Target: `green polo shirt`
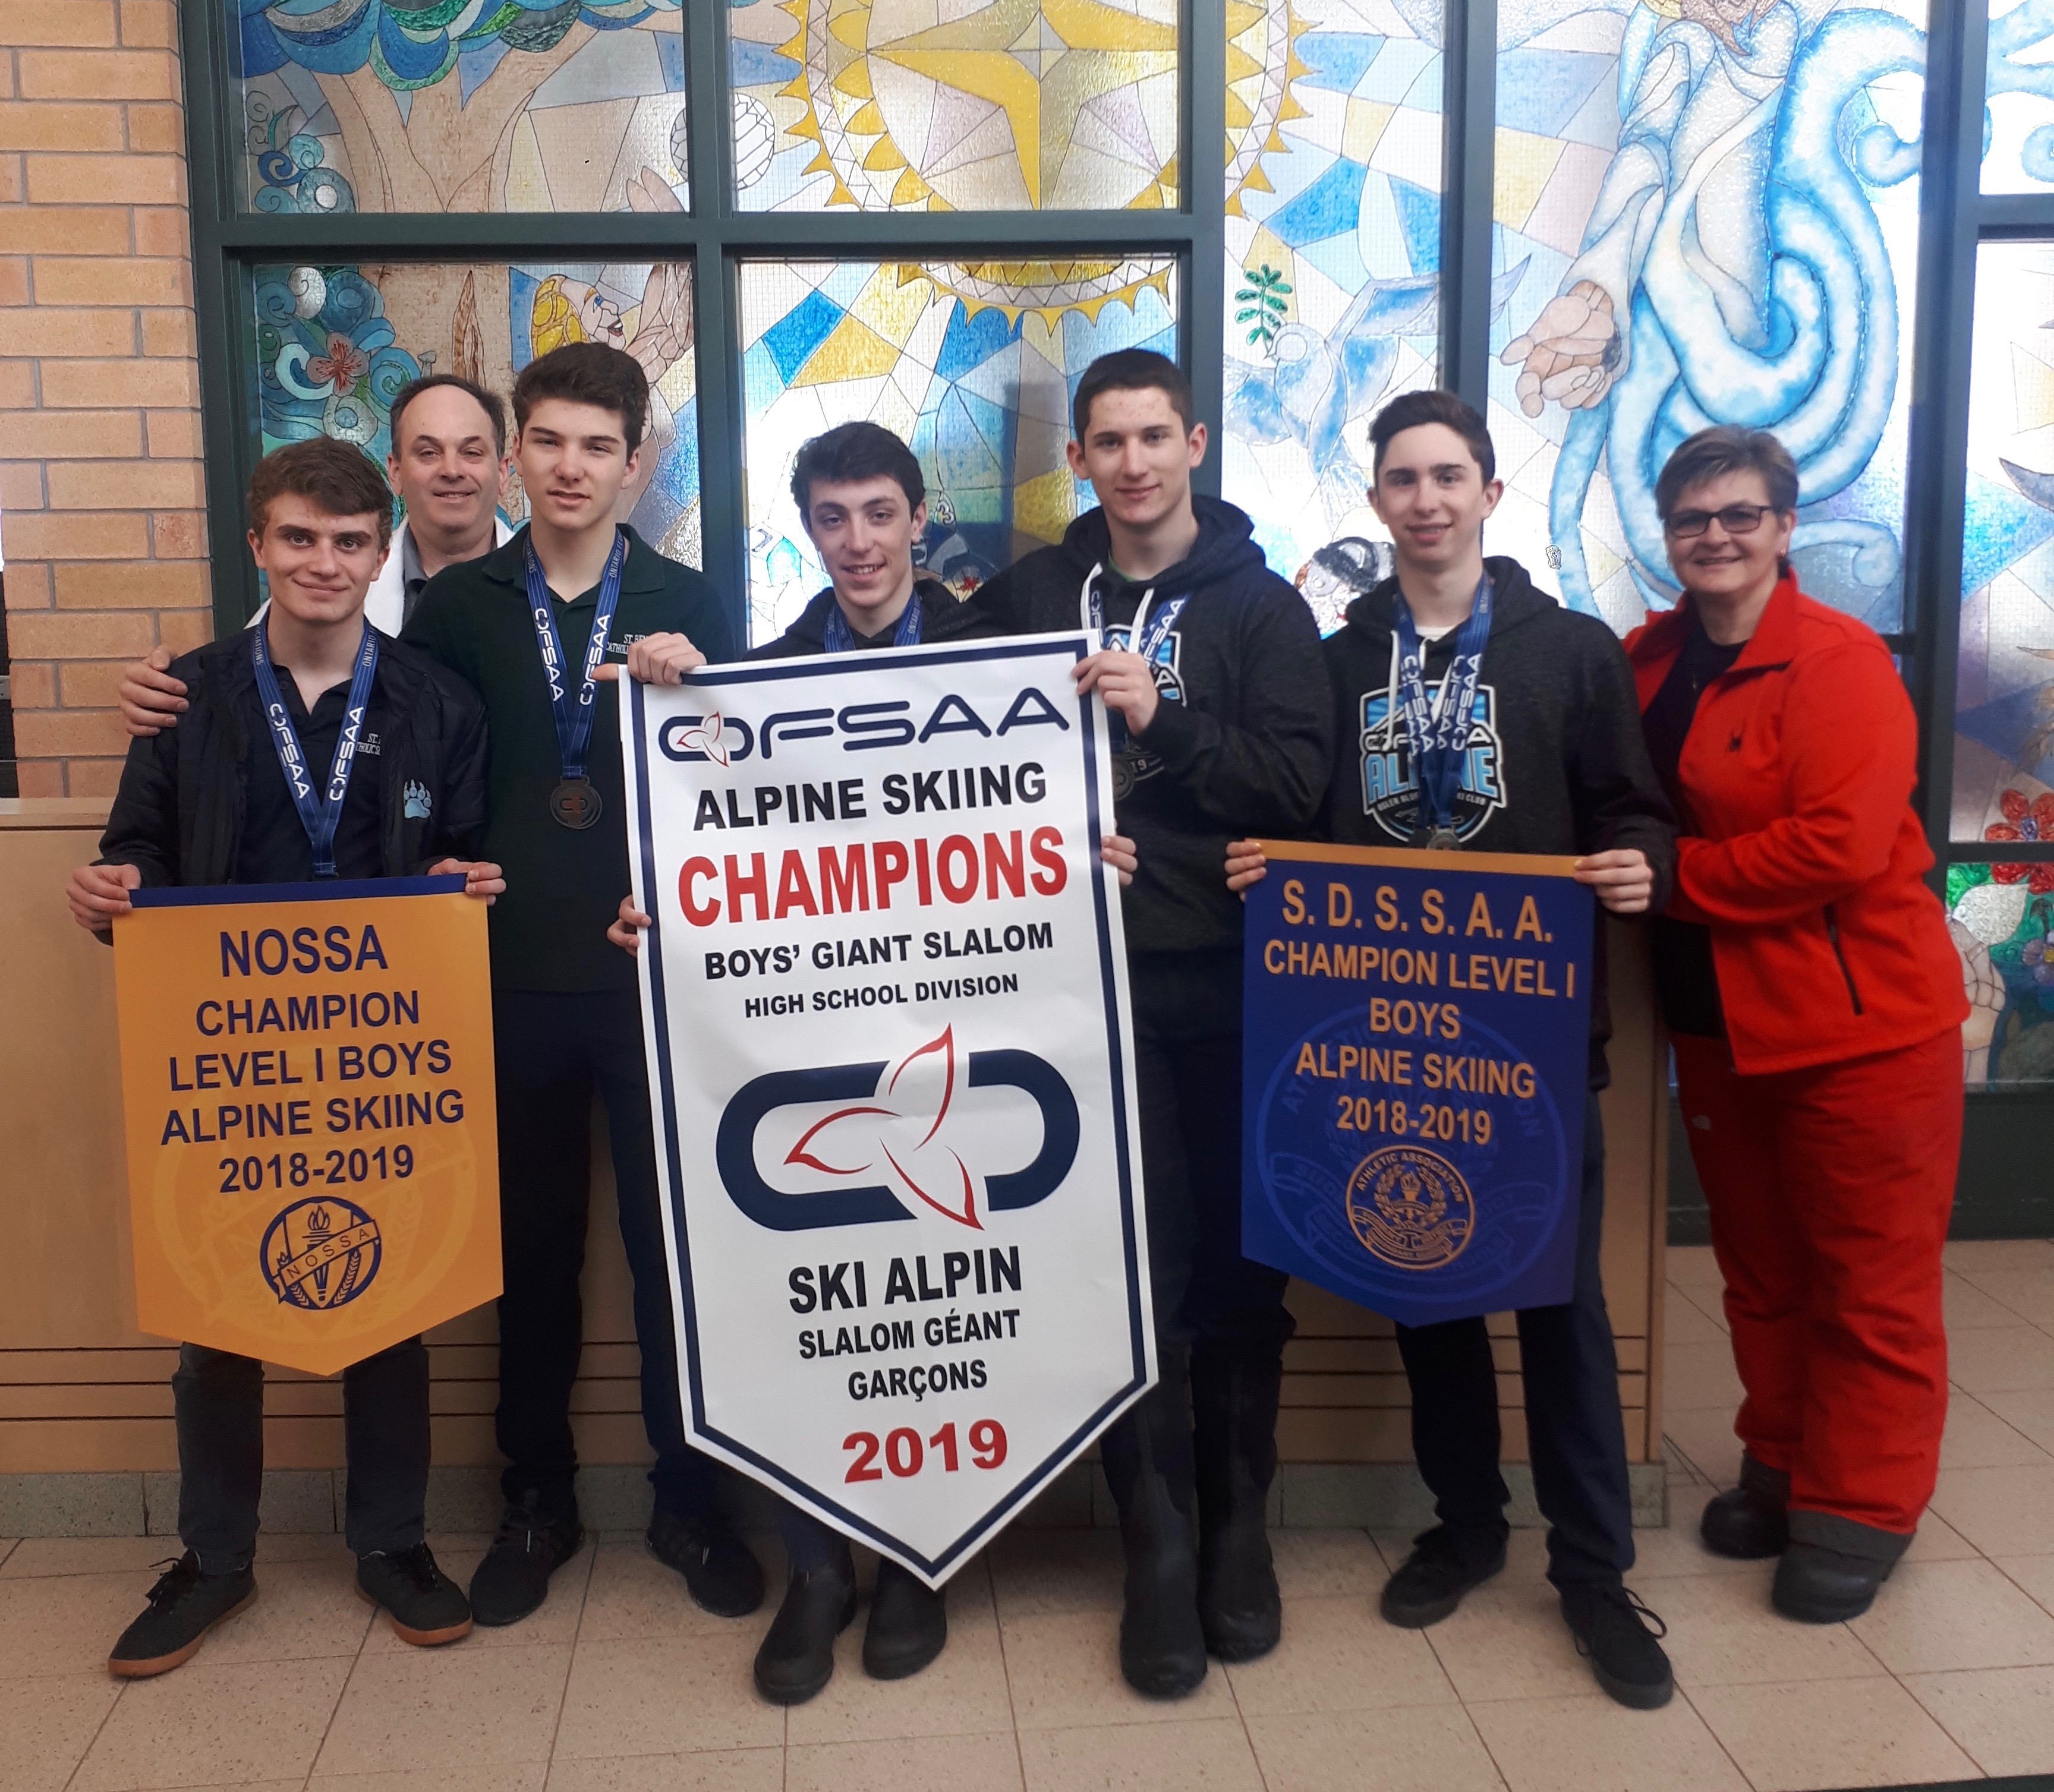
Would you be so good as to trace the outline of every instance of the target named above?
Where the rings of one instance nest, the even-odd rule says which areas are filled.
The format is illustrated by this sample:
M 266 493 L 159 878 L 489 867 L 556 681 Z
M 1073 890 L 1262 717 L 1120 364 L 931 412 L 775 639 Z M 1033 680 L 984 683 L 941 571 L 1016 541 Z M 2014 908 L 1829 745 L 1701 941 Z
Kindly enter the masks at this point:
M 470 683 L 484 700 L 490 737 L 489 815 L 482 856 L 502 866 L 508 888 L 490 911 L 494 985 L 511 990 L 574 992 L 634 988 L 635 963 L 604 936 L 630 886 L 617 683 L 599 684 L 586 771 L 604 805 L 600 819 L 585 831 L 567 830 L 552 818 L 548 799 L 561 777 L 561 759 L 549 687 L 525 591 L 525 530 L 483 558 L 447 568 L 430 581 L 402 636 Z M 647 634 L 684 633 L 714 662 L 734 657 L 729 627 L 714 588 L 699 573 L 659 555 L 632 531 L 607 658 L 619 663 L 630 643 Z M 589 644 L 599 593 L 596 585 L 569 603 L 556 602 L 555 625 L 574 678 Z

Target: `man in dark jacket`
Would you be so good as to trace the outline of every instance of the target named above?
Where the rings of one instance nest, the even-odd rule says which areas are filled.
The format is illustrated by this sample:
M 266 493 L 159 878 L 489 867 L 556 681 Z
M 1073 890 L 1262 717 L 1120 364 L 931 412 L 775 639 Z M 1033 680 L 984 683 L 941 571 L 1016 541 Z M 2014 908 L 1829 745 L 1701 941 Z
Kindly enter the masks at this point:
M 273 605 L 263 624 L 185 655 L 171 668 L 187 690 L 191 710 L 179 727 L 132 741 L 98 861 L 75 872 L 68 895 L 81 925 L 104 933 L 139 886 L 249 885 L 462 872 L 469 894 L 490 902 L 504 886 L 496 865 L 469 862 L 483 835 L 486 753 L 483 709 L 474 692 L 430 659 L 379 634 L 363 617 L 366 594 L 391 543 L 391 501 L 376 470 L 354 446 L 323 438 L 281 449 L 258 464 L 249 487 L 250 545 L 270 580 Z M 185 1552 L 151 1590 L 148 1606 L 116 1642 L 108 1665 L 118 1677 L 144 1678 L 175 1668 L 199 1649 L 207 1631 L 255 1597 L 253 1564 L 263 1462 L 263 1366 L 252 1358 L 185 1342 L 173 1383 L 182 1480 L 178 1527 Z M 430 1454 L 427 1355 L 418 1335 L 353 1365 L 343 1375 L 349 1476 L 346 1533 L 364 1597 L 385 1609 L 401 1639 L 423 1646 L 456 1641 L 472 1628 L 465 1595 L 439 1570 L 424 1539 L 424 1506 Z
M 1481 529 L 1502 491 L 1483 419 L 1452 392 L 1422 391 L 1395 399 L 1373 422 L 1374 506 L 1395 538 L 1398 572 L 1349 606 L 1344 626 L 1324 643 L 1339 740 L 1324 815 L 1328 839 L 1359 846 L 1463 847 L 1513 854 L 1581 855 L 1576 873 L 1611 914 L 1641 914 L 1665 902 L 1674 867 L 1674 821 L 1646 753 L 1630 667 L 1610 630 L 1537 591 L 1517 561 L 1481 555 Z M 1608 1034 L 1601 931 L 1597 941 L 1576 1263 L 1570 1302 L 1517 1314 L 1534 1484 L 1549 1531 L 1550 1573 L 1568 1621 L 1606 1691 L 1628 1705 L 1659 1706 L 1673 1691 L 1668 1662 L 1622 1580 L 1635 1558 L 1615 1351 L 1601 1283 L 1603 1143 L 1596 1093 L 1607 1080 L 1603 1049 Z M 1450 1614 L 1469 1589 L 1500 1571 L 1506 1555 L 1496 1372 L 1483 1318 L 1397 1330 L 1411 1390 L 1415 1459 L 1436 1499 L 1439 1526 L 1423 1534 L 1382 1594 L 1383 1614 L 1394 1625 L 1422 1629 Z M 1240 890 L 1261 872 L 1253 841 L 1239 843 L 1228 859 L 1230 887 Z M 1442 729 L 1442 705 L 1467 701 L 1468 725 Z M 1451 777 L 1435 779 L 1440 755 Z
M 1074 399 L 1070 466 L 1100 498 L 1056 545 L 1033 552 L 974 593 L 945 627 L 972 635 L 1100 629 L 1106 646 L 1079 665 L 1080 686 L 1098 690 L 1113 715 L 1116 817 L 1139 861 L 1124 902 L 1160 1382 L 1101 1440 L 1101 1459 L 1119 1508 L 1127 1566 L 1120 1660 L 1129 1683 L 1151 1696 L 1182 1696 L 1204 1679 L 1208 1650 L 1230 1662 L 1255 1658 L 1276 1645 L 1281 1610 L 1265 1528 L 1284 1346 L 1293 1325 L 1282 1301 L 1286 1277 L 1240 1256 L 1241 907 L 1218 875 L 1226 842 L 1245 833 L 1297 834 L 1313 823 L 1332 760 L 1331 707 L 1311 612 L 1292 586 L 1269 571 L 1245 513 L 1190 489 L 1208 439 L 1181 372 L 1163 356 L 1135 349 L 1103 357 L 1085 371 Z

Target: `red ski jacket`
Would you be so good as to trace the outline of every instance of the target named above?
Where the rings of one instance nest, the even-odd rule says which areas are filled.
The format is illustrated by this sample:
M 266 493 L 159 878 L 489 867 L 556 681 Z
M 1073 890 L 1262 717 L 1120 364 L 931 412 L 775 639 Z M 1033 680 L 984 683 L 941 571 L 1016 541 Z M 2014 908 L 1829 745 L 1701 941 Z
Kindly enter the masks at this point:
M 1687 804 L 1669 915 L 1708 926 L 1733 1065 L 1742 1074 L 1764 1074 L 1860 1057 L 1918 1043 L 1961 1023 L 1969 1013 L 1962 971 L 1939 901 L 1922 880 L 1934 859 L 1909 802 L 1915 780 L 1916 721 L 1906 694 L 1881 638 L 1861 623 L 1803 596 L 1786 574 L 1735 664 L 1704 690 L 1682 753 L 1678 778 Z M 1688 597 L 1673 611 L 1651 618 L 1626 643 L 1643 712 L 1660 688 L 1693 626 Z

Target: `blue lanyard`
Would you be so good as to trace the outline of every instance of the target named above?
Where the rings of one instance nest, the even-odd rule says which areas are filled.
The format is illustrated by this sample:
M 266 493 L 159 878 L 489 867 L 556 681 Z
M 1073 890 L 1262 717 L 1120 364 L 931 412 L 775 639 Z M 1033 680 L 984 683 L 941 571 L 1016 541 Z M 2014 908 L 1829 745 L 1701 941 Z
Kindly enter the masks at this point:
M 553 599 L 529 535 L 522 536 L 526 590 L 549 691 L 560 748 L 563 779 L 580 781 L 584 777 L 586 755 L 593 725 L 597 670 L 607 651 L 612 623 L 619 603 L 628 537 L 618 530 L 604 571 L 579 690 L 574 703 L 567 686 L 566 658 L 553 616 Z
M 1181 596 L 1166 604 L 1151 617 L 1149 613 L 1155 591 L 1151 585 L 1144 591 L 1128 629 L 1128 650 L 1140 655 L 1154 669 L 1156 654 L 1189 599 Z M 1101 565 L 1095 565 L 1086 578 L 1081 606 L 1084 627 L 1104 637 L 1105 628 L 1104 601 L 1097 584 Z M 1116 712 L 1108 711 L 1110 745 L 1116 753 L 1126 751 L 1129 743 L 1123 718 Z
M 250 630 L 255 676 L 281 768 L 313 851 L 313 870 L 316 878 L 331 878 L 338 875 L 333 850 L 362 723 L 374 681 L 379 653 L 378 632 L 367 621 L 363 626 L 363 639 L 325 793 L 317 798 L 311 770 L 300 743 L 269 655 L 266 623 Z
M 856 650 L 856 637 L 837 601 L 832 604 L 824 634 L 824 651 L 833 655 Z M 923 625 L 923 614 L 921 598 L 915 588 L 899 620 L 891 643 L 895 649 L 919 644 Z
M 1472 725 L 1474 699 L 1491 619 L 1493 583 L 1487 572 L 1479 584 L 1470 614 L 1457 633 L 1452 660 L 1442 682 L 1438 709 L 1429 703 L 1423 678 L 1423 650 L 1408 606 L 1400 591 L 1395 606 L 1399 653 L 1398 681 L 1399 705 L 1412 771 L 1418 788 L 1421 827 L 1437 834 L 1452 831 L 1454 804 Z

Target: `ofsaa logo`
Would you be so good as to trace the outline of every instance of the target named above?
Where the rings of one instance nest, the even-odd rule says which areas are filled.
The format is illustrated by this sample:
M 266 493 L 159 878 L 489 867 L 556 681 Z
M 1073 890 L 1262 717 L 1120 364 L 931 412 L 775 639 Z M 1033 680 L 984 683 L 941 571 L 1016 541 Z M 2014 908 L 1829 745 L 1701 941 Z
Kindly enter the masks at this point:
M 1037 686 L 1021 688 L 994 727 L 965 698 L 952 693 L 941 698 L 923 721 L 916 722 L 911 702 L 906 699 L 776 712 L 754 722 L 723 711 L 667 718 L 657 733 L 658 749 L 674 763 L 714 763 L 723 768 L 754 756 L 770 761 L 778 745 L 800 741 L 840 737 L 842 750 L 850 753 L 902 747 L 947 734 L 974 734 L 984 738 L 1002 737 L 1017 729 L 1046 725 L 1067 732 L 1070 721 Z
M 986 1050 L 958 1055 L 950 1027 L 894 1064 L 883 1062 L 774 1072 L 754 1079 L 732 1096 L 718 1123 L 715 1161 L 727 1195 L 746 1216 L 770 1230 L 792 1231 L 912 1219 L 929 1210 L 974 1230 L 983 1229 L 982 1212 L 1022 1210 L 1049 1197 L 1067 1177 L 1077 1153 L 1081 1129 L 1075 1097 L 1060 1074 L 1043 1058 L 1019 1049 Z M 1033 1161 L 1018 1171 L 981 1174 L 972 1167 L 990 1132 L 971 1122 L 958 1105 L 959 1067 L 962 1087 L 1017 1088 L 1039 1110 L 1042 1141 Z M 823 1179 L 816 1188 L 797 1195 L 774 1189 L 757 1169 L 758 1134 L 773 1127 L 773 1151 L 780 1164 Z M 789 1115 L 789 1109 L 837 1103 L 827 1114 Z

